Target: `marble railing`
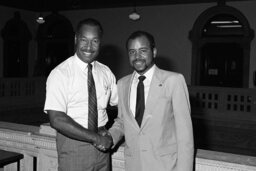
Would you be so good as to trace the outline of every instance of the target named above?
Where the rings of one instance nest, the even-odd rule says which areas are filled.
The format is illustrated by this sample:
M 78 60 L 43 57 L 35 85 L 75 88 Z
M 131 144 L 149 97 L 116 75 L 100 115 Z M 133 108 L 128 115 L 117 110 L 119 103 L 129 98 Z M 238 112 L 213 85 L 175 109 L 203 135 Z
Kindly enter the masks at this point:
M 41 132 L 39 127 L 10 123 L 4 122 L 0 122 L 0 149 L 21 153 L 25 157 L 21 160 L 20 167 L 20 171 L 32 171 L 36 169 L 38 171 L 57 171 L 58 164 L 57 163 L 57 156 L 55 139 L 54 132 L 51 128 L 44 125 L 47 129 Z M 195 162 L 195 170 L 198 171 L 256 171 L 256 157 L 241 155 L 203 150 L 198 149 L 196 153 Z M 112 161 L 113 171 L 124 171 L 124 157 L 123 148 L 121 145 L 118 150 L 112 155 Z M 46 133 L 50 133 L 47 135 Z

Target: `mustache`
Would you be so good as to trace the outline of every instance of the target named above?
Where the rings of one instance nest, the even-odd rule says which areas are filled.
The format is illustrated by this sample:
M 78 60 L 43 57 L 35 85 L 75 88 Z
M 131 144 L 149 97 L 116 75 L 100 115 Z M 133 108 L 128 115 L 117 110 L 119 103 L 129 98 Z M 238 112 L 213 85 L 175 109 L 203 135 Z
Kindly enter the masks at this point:
M 90 50 L 82 48 L 81 47 L 80 51 L 88 53 L 94 53 L 96 51 L 94 50 Z
M 132 63 L 140 62 L 144 62 L 146 60 L 142 59 L 136 59 L 132 61 L 134 62 Z

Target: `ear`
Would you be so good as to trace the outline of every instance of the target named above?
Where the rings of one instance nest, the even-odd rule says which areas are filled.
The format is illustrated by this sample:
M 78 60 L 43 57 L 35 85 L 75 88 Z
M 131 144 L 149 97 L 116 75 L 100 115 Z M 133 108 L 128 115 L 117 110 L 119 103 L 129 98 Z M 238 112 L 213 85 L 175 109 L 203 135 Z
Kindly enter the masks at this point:
M 157 49 L 155 48 L 153 48 L 153 58 L 155 58 L 157 54 Z

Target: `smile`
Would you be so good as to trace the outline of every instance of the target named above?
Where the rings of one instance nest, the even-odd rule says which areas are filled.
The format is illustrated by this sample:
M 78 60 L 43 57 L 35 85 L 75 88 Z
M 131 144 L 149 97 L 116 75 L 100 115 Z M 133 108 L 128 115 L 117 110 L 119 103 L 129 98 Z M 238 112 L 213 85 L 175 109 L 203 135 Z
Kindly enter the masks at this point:
M 92 53 L 88 52 L 82 52 L 86 55 L 90 55 Z
M 89 56 L 93 54 L 93 52 L 88 52 L 82 51 L 82 52 L 85 56 Z
M 137 60 L 133 62 L 133 63 L 137 65 L 141 65 L 145 62 L 142 60 Z

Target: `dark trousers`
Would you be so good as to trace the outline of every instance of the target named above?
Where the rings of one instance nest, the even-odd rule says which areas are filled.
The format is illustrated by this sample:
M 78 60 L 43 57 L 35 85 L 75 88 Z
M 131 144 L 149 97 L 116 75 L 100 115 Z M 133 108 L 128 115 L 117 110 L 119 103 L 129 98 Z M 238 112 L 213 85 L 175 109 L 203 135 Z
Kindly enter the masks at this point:
M 79 141 L 72 139 L 69 138 L 59 133 L 57 133 L 57 137 L 56 141 L 57 141 L 58 163 L 58 171 L 110 171 L 110 154 L 108 153 L 104 153 L 99 151 L 92 145 L 88 143 Z

